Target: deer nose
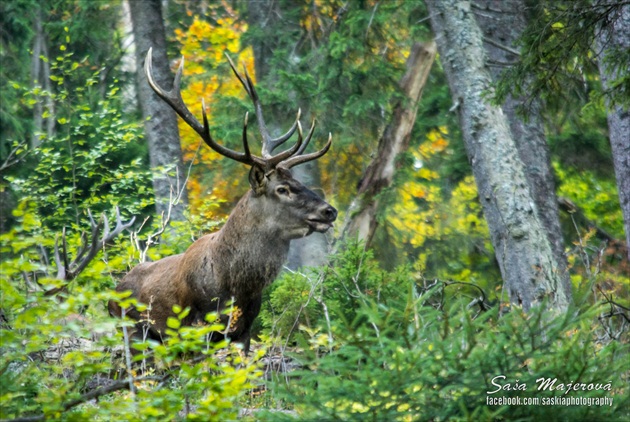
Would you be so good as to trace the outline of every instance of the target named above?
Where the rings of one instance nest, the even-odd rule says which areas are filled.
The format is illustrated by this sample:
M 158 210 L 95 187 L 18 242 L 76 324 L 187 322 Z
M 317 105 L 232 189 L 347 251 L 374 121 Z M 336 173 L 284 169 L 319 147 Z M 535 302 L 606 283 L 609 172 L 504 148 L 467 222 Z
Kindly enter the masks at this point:
M 333 207 L 329 205 L 327 205 L 320 209 L 320 215 L 326 220 L 331 222 L 335 220 L 337 216 L 337 210 Z

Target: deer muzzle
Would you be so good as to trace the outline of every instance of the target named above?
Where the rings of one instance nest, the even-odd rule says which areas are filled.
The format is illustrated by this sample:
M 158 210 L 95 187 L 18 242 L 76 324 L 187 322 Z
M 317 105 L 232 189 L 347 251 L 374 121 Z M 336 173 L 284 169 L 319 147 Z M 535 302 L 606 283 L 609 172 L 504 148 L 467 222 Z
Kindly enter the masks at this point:
M 307 218 L 307 222 L 312 230 L 318 232 L 325 232 L 334 225 L 332 224 L 336 219 L 338 213 L 336 209 L 328 204 L 324 204 L 323 206 L 318 209 L 315 213 Z

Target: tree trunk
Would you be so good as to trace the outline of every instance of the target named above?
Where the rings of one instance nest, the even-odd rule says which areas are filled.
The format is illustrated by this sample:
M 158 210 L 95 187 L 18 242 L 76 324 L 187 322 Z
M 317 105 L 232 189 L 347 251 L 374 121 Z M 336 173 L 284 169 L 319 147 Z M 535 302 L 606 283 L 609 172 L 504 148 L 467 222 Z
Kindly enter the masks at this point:
M 495 252 L 510 301 L 515 305 L 522 306 L 525 311 L 547 299 L 549 307 L 565 312 L 570 301 L 565 293 L 552 248 L 537 214 L 535 202 L 528 186 L 523 164 L 511 135 L 508 122 L 500 108 L 492 105 L 487 95 L 491 92 L 492 78 L 486 67 L 486 56 L 483 45 L 483 36 L 474 18 L 469 1 L 455 0 L 427 0 L 432 25 L 441 59 L 454 101 L 458 106 L 462 131 L 467 153 L 471 163 L 480 199 L 489 228 Z
M 257 28 L 264 35 L 255 37 L 252 41 L 253 54 L 254 52 L 256 80 L 260 81 L 272 74 L 272 69 L 270 63 L 273 56 L 274 46 L 277 46 L 278 40 L 273 37 L 274 32 L 274 27 L 282 24 L 282 12 L 280 9 L 280 2 L 272 0 L 248 0 L 247 21 L 249 26 Z
M 607 101 L 608 112 L 607 117 L 608 121 L 609 135 L 613 157 L 613 161 L 619 197 L 623 215 L 628 251 L 628 259 L 630 259 L 630 111 L 618 105 L 612 105 Z M 600 76 L 604 91 L 614 90 L 614 80 L 620 77 L 618 69 L 610 69 L 607 60 L 608 54 L 614 54 L 614 50 L 625 51 L 630 50 L 630 5 L 626 4 L 619 9 L 619 15 L 611 16 L 611 20 L 603 25 L 596 34 Z
M 532 100 L 527 120 L 518 115 L 517 111 L 524 103 L 526 99 L 509 96 L 502 107 L 509 123 L 511 133 L 520 157 L 524 165 L 525 176 L 536 207 L 538 217 L 543 225 L 546 235 L 549 240 L 565 289 L 565 293 L 570 299 L 572 288 L 559 216 L 558 202 L 548 146 L 545 135 L 540 101 Z M 475 5 L 484 12 L 475 15 L 486 41 L 485 48 L 491 65 L 489 69 L 496 83 L 499 79 L 506 63 L 513 63 L 518 57 L 509 49 L 518 50 L 517 42 L 526 27 L 526 0 L 514 0 L 507 2 L 500 0 L 476 0 Z
M 273 85 L 280 71 L 286 69 L 273 69 L 271 64 L 275 49 L 284 46 L 297 44 L 300 31 L 295 31 L 296 38 L 278 40 L 275 34 L 282 33 L 278 26 L 290 24 L 287 17 L 288 7 L 302 7 L 295 3 L 272 0 L 248 0 L 247 21 L 251 28 L 255 28 L 262 34 L 252 39 L 252 48 L 254 53 L 256 77 L 257 81 L 266 81 L 268 86 Z M 286 266 L 292 270 L 296 270 L 302 267 L 313 267 L 323 265 L 329 252 L 329 240 L 327 234 L 321 233 L 312 233 L 309 237 L 292 240 Z M 294 177 L 310 188 L 316 191 L 321 187 L 321 181 L 319 169 L 315 161 L 295 167 L 292 171 Z M 270 107 L 271 117 L 268 126 L 271 132 L 280 134 L 281 130 L 277 123 L 286 120 L 286 115 Z M 302 115 L 308 115 L 308 104 L 302 106 Z M 299 55 L 298 49 L 292 48 L 293 53 Z M 295 27 L 299 29 L 299 22 L 295 22 Z M 291 60 L 287 58 L 285 62 L 290 64 Z
M 415 43 L 406 64 L 407 70 L 400 83 L 401 89 L 408 100 L 401 102 L 395 106 L 392 120 L 385 130 L 379 142 L 375 157 L 368 167 L 360 182 L 357 196 L 351 204 L 341 237 L 355 237 L 364 242 L 367 248 L 370 244 L 377 226 L 377 212 L 379 208 L 379 194 L 391 186 L 396 168 L 396 160 L 400 154 L 406 151 L 408 147 L 411 133 L 415 122 L 418 104 L 436 55 L 436 49 L 435 42 L 431 41 L 423 44 Z
M 49 55 L 46 36 L 43 26 L 42 4 L 35 6 L 37 9 L 34 15 L 35 36 L 34 36 L 32 57 L 31 62 L 31 81 L 34 85 L 34 87 L 38 87 L 45 91 L 52 93 L 53 89 L 50 79 L 50 70 Z M 34 128 L 31 140 L 31 147 L 36 149 L 41 143 L 41 137 L 44 131 L 46 137 L 50 139 L 55 135 L 55 103 L 51 96 L 46 96 L 44 100 L 40 98 L 35 103 L 33 109 L 33 116 Z M 45 111 L 48 113 L 48 117 L 44 117 Z
M 138 94 L 144 120 L 146 137 L 148 142 L 151 166 L 154 170 L 153 187 L 156 200 L 156 209 L 159 214 L 168 212 L 169 204 L 181 194 L 180 199 L 171 209 L 171 221 L 184 221 L 183 213 L 187 202 L 187 192 L 184 184 L 186 173 L 182 160 L 181 148 L 176 113 L 152 91 L 146 79 L 143 65 L 148 49 L 152 48 L 154 76 L 158 84 L 167 90 L 171 89 L 173 78 L 166 52 L 166 40 L 160 0 L 129 0 L 129 6 L 133 28 L 136 54 Z

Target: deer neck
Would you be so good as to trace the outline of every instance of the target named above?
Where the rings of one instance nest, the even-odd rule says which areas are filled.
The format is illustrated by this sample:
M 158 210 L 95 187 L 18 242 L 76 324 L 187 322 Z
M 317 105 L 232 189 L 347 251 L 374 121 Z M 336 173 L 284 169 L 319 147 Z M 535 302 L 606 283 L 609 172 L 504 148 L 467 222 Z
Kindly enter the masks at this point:
M 256 205 L 256 199 L 250 190 L 239 202 L 231 214 L 223 228 L 219 232 L 214 252 L 221 261 L 223 266 L 230 269 L 228 278 L 232 288 L 239 290 L 260 290 L 275 279 L 287 258 L 290 244 L 290 240 L 283 238 L 265 222 L 265 215 Z

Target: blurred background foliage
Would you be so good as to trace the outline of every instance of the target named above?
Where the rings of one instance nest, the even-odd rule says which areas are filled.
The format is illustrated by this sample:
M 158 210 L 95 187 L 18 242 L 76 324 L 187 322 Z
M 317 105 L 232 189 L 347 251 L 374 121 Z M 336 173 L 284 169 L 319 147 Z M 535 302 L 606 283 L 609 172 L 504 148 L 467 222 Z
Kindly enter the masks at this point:
M 356 186 L 376 150 L 377 140 L 388 121 L 411 42 L 430 39 L 422 3 L 407 2 L 355 2 L 319 1 L 283 4 L 287 34 L 274 34 L 278 45 L 269 59 L 272 69 L 276 62 L 280 77 L 257 82 L 264 103 L 285 111 L 280 127 L 287 128 L 299 106 L 308 110 L 308 118 L 317 118 L 316 141 L 322 142 L 328 132 L 333 133 L 334 149 L 319 162 L 323 191 L 340 210 L 345 210 L 354 197 Z M 83 165 L 74 150 L 97 150 L 92 143 L 102 141 L 103 147 L 120 150 L 106 160 L 147 170 L 148 161 L 141 131 L 137 130 L 138 116 L 133 95 L 133 67 L 125 63 L 131 44 L 122 17 L 122 2 L 57 1 L 31 2 L 21 0 L 3 4 L 2 79 L 1 159 L 6 159 L 13 145 L 31 137 L 34 102 L 53 103 L 48 114 L 55 119 L 53 137 L 45 146 L 58 144 L 59 160 L 66 160 L 65 169 Z M 496 280 L 492 254 L 463 147 L 445 79 L 438 64 L 433 68 L 423 96 L 408 152 L 400 159 L 394 187 L 384 195 L 374 255 L 390 268 L 400 264 L 418 262 L 437 276 L 459 277 L 464 269 Z M 185 59 L 184 99 L 197 114 L 204 98 L 214 137 L 234 148 L 239 148 L 242 119 L 249 104 L 241 87 L 230 71 L 224 53 L 243 64 L 255 78 L 251 40 L 268 35 L 260 28 L 248 28 L 245 3 L 169 1 L 164 12 L 173 70 Z M 545 115 L 559 193 L 582 209 L 586 217 L 617 239 L 623 237 L 622 220 L 615 190 L 603 102 L 597 95 L 597 73 L 592 71 L 581 95 L 574 95 L 563 109 Z M 242 168 L 207 148 L 187 125 L 180 122 L 184 161 L 193 168 L 188 181 L 191 201 L 190 218 L 198 222 L 224 219 L 247 187 Z M 30 83 L 30 51 L 36 35 L 31 17 L 20 11 L 35 10 L 46 35 L 52 83 L 47 89 Z M 3 172 L 4 219 L 11 220 L 11 208 L 23 195 L 15 190 L 23 175 L 33 176 L 32 168 L 52 166 L 36 158 L 35 154 Z M 72 190 L 78 204 L 84 201 L 93 174 L 106 172 L 93 169 L 85 180 L 71 180 L 52 174 L 63 187 L 50 183 L 50 191 Z M 75 210 L 69 206 L 56 207 L 58 230 Z M 566 214 L 566 245 L 572 245 L 579 236 Z M 151 214 L 146 202 L 134 207 L 130 198 L 123 212 Z M 283 45 L 282 39 L 294 39 L 296 30 L 299 34 L 298 44 Z M 121 136 L 101 132 L 115 124 Z M 117 118 L 116 122 L 103 121 L 105 113 Z M 38 137 L 49 139 L 44 130 Z M 43 213 L 49 204 L 41 203 Z
M 2 317 L 15 323 L 13 331 L 2 327 L 2 417 L 14 417 L 21 411 L 60 415 L 60 400 L 81 395 L 92 375 L 116 372 L 108 357 L 89 355 L 82 374 L 76 361 L 73 376 L 63 372 L 66 361 L 16 373 L 8 368 L 16 358 L 28 366 L 37 359 L 31 357 L 69 336 L 67 329 L 82 337 L 125 324 L 104 319 L 108 290 L 134 265 L 161 221 L 154 212 L 148 160 L 135 93 L 134 67 L 127 8 L 121 0 L 17 0 L 0 2 L 0 160 Z M 479 388 L 456 376 L 475 367 L 475 358 L 490 366 L 501 349 L 517 345 L 498 321 L 497 308 L 481 320 L 469 320 L 457 299 L 447 309 L 423 306 L 413 292 L 436 280 L 473 283 L 485 290 L 488 303 L 501 303 L 501 279 L 442 68 L 436 60 L 424 91 L 408 151 L 400 158 L 393 187 L 382 194 L 378 230 L 369 252 L 354 244 L 340 247 L 327 269 L 284 273 L 267 291 L 257 333 L 261 339 L 299 346 L 310 374 L 300 373 L 296 390 L 277 394 L 274 404 L 302 400 L 301 413 L 344 418 L 378 409 L 403 421 L 409 409 L 387 404 L 403 395 L 432 390 L 448 381 L 465 389 L 427 397 L 421 409 L 451 403 L 436 419 L 453 416 Z M 287 129 L 300 106 L 306 119 L 317 119 L 314 142 L 320 146 L 331 131 L 334 148 L 318 162 L 326 198 L 344 215 L 401 93 L 398 86 L 412 43 L 431 39 L 423 3 L 406 1 L 281 0 L 285 33 L 271 34 L 275 47 L 267 62 L 276 75 L 256 82 L 263 104 L 274 108 L 280 129 Z M 549 83 L 536 86 L 547 100 L 544 116 L 559 195 L 576 208 L 561 215 L 578 309 L 601 303 L 589 293 L 596 284 L 629 307 L 627 261 L 615 245 L 624 235 L 607 134 L 606 112 L 596 67 L 580 67 L 583 83 L 570 85 L 560 73 L 551 79 L 531 63 L 506 77 L 501 93 L 526 71 Z M 256 77 L 252 44 L 259 38 L 271 39 L 265 28 L 248 25 L 248 2 L 168 0 L 163 11 L 173 72 L 184 59 L 183 99 L 198 116 L 204 98 L 213 136 L 221 143 L 240 150 L 242 122 L 250 102 L 228 66 L 225 53 Z M 248 187 L 245 168 L 210 151 L 186 125 L 180 122 L 183 157 L 190 169 L 188 221 L 167 233 L 148 251 L 151 260 L 184 251 L 194 238 L 219 226 Z M 55 287 L 53 252 L 55 240 L 66 227 L 70 256 L 80 248 L 82 231 L 89 227 L 87 212 L 112 216 L 117 205 L 126 221 L 135 215 L 134 238 L 125 232 L 69 286 L 62 309 L 44 292 Z M 227 402 L 206 409 L 211 418 L 232 417 L 229 394 L 242 395 L 260 375 L 253 367 L 240 374 L 225 366 L 211 371 L 226 374 L 225 382 L 201 377 L 202 367 L 192 366 L 171 385 L 181 396 L 169 396 L 162 385 L 146 387 L 162 393 L 142 398 L 155 419 L 179 417 L 184 402 L 202 390 L 225 395 Z M 606 368 L 602 381 L 618 370 L 618 346 L 604 346 L 596 362 L 570 353 L 590 343 L 588 319 L 596 312 L 588 309 L 576 322 L 559 321 L 545 346 L 506 356 L 505 372 L 530 358 L 541 362 L 555 354 L 559 362 L 592 363 L 594 370 Z M 397 361 L 395 375 L 424 370 L 420 364 L 429 359 L 429 376 L 400 384 L 402 378 L 376 380 L 398 389 L 378 398 L 382 387 L 353 376 L 360 368 L 373 374 L 383 367 L 376 349 Z M 59 328 L 61 319 L 76 311 L 97 321 L 92 328 Z M 323 395 L 315 404 L 304 391 L 322 381 L 321 374 L 338 374 L 339 385 L 319 387 Z M 429 331 L 407 331 L 408 312 L 421 312 Z M 458 336 L 493 348 L 489 353 L 474 345 L 459 362 Z M 374 398 L 359 405 L 355 396 L 336 402 L 349 391 L 361 391 Z M 506 324 L 516 332 L 529 320 L 516 314 Z M 126 396 L 102 406 L 113 413 Z M 449 288 L 446 295 L 469 294 L 468 288 Z M 193 379 L 205 382 L 198 392 L 188 388 Z M 560 340 L 570 330 L 578 332 L 568 344 Z M 45 81 L 32 72 L 36 66 L 47 71 Z M 402 355 L 403 340 L 412 344 L 410 355 Z M 30 380 L 24 388 L 6 389 L 25 379 Z M 545 20 L 560 19 L 551 7 Z M 443 348 L 444 363 L 431 348 Z M 45 46 L 34 58 L 38 38 Z M 583 60 L 589 49 L 573 52 Z M 556 102 L 552 88 L 564 93 Z M 408 332 L 402 339 L 388 332 Z M 439 326 L 451 318 L 455 326 Z

